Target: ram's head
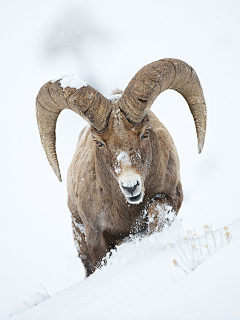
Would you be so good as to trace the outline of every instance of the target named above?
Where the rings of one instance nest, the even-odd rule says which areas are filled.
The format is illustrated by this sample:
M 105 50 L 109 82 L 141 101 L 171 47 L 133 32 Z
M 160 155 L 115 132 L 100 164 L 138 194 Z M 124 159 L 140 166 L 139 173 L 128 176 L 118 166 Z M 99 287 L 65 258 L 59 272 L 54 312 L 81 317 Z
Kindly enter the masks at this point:
M 55 147 L 56 138 L 55 131 L 57 118 L 63 109 L 71 109 L 85 119 L 91 126 L 92 139 L 95 143 L 96 151 L 105 163 L 109 170 L 118 182 L 119 186 L 127 201 L 131 204 L 137 204 L 142 201 L 144 194 L 144 182 L 152 161 L 151 138 L 151 124 L 148 115 L 151 106 L 159 94 L 165 90 L 170 89 L 177 91 L 186 99 L 195 122 L 198 141 L 198 151 L 201 152 L 204 144 L 206 127 L 206 107 L 201 86 L 195 71 L 183 61 L 172 59 L 164 59 L 152 63 L 144 67 L 135 75 L 126 88 L 122 95 L 116 95 L 115 99 L 109 100 L 86 83 L 68 77 L 55 81 L 49 81 L 41 88 L 37 97 L 37 120 L 42 143 L 49 162 L 58 178 L 61 182 L 61 177 Z

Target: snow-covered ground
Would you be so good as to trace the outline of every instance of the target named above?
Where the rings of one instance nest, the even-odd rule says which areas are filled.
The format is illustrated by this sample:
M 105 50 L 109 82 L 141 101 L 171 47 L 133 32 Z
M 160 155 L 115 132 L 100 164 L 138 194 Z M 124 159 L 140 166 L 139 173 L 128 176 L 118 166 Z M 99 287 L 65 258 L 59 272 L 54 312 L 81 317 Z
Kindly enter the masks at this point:
M 67 169 L 73 155 L 78 135 L 85 124 L 84 120 L 69 111 L 64 111 L 59 118 L 57 126 L 57 149 L 63 181 L 59 183 L 48 164 L 40 142 L 35 116 L 35 97 L 40 87 L 47 81 L 68 74 L 75 74 L 108 97 L 115 88 L 124 89 L 128 82 L 139 69 L 146 64 L 159 59 L 169 57 L 182 59 L 194 67 L 202 84 L 208 108 L 208 123 L 205 147 L 202 154 L 198 156 L 195 130 L 191 115 L 183 98 L 175 92 L 167 91 L 158 98 L 152 109 L 170 131 L 178 151 L 181 165 L 181 176 L 185 198 L 179 215 L 183 230 L 195 229 L 196 234 L 202 234 L 204 224 L 213 225 L 214 230 L 221 228 L 240 218 L 240 194 L 239 107 L 240 37 L 239 2 L 219 0 L 148 1 L 126 0 L 119 1 L 55 0 L 18 1 L 12 0 L 1 3 L 0 17 L 1 69 L 0 85 L 1 91 L 0 131 L 1 155 L 1 176 L 0 199 L 1 206 L 0 245 L 0 318 L 15 306 L 23 304 L 29 311 L 15 316 L 25 319 L 47 319 L 56 314 L 58 319 L 91 318 L 104 317 L 124 319 L 131 314 L 131 319 L 158 319 L 160 313 L 163 319 L 185 319 L 238 319 L 240 314 L 236 300 L 240 301 L 238 272 L 239 248 L 238 228 L 229 244 L 187 275 L 173 261 L 181 262 L 174 247 L 161 247 L 162 235 L 154 235 L 147 239 L 124 244 L 109 260 L 109 264 L 85 281 L 83 267 L 77 257 L 72 238 L 70 215 L 66 203 L 66 177 Z M 47 297 L 44 287 L 52 298 L 40 303 Z M 30 310 L 27 304 L 31 307 L 36 303 L 40 304 Z M 71 318 L 67 316 L 72 305 Z M 33 292 L 39 292 L 29 300 Z
M 89 278 L 49 298 L 46 294 L 42 295 L 36 293 L 20 306 L 13 309 L 6 319 L 21 320 L 47 320 L 110 319 L 143 320 L 150 319 L 239 319 L 240 311 L 239 299 L 240 295 L 240 279 L 238 267 L 240 256 L 240 219 L 228 226 L 214 231 L 206 226 L 204 235 L 200 237 L 192 234 L 180 235 L 181 225 L 180 221 L 176 220 L 168 230 L 150 236 L 143 239 L 135 239 L 120 246 L 108 260 L 108 264 Z M 41 303 L 41 299 L 47 300 Z

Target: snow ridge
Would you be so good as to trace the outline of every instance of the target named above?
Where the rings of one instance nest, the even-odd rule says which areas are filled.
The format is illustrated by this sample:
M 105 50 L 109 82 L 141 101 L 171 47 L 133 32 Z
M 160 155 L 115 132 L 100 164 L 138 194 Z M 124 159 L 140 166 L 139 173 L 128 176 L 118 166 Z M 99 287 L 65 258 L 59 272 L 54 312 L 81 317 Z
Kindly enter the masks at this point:
M 196 236 L 194 231 L 183 234 L 181 220 L 176 219 L 169 228 L 165 228 L 162 232 L 143 237 L 133 237 L 118 247 L 107 259 L 107 265 L 104 265 L 91 276 L 80 283 L 64 291 L 58 293 L 45 301 L 30 308 L 23 312 L 3 319 L 22 320 L 43 320 L 112 319 L 118 320 L 127 319 L 135 320 L 158 319 L 177 319 L 188 319 L 191 313 L 191 319 L 210 319 L 214 320 L 238 319 L 240 310 L 239 302 L 240 294 L 240 282 L 238 265 L 240 260 L 240 219 L 228 226 L 215 230 L 206 225 L 202 236 Z M 196 249 L 202 258 L 199 262 L 193 256 L 196 244 L 201 244 L 201 248 Z M 191 266 L 191 260 L 199 263 L 196 268 L 186 270 L 186 262 L 189 261 Z

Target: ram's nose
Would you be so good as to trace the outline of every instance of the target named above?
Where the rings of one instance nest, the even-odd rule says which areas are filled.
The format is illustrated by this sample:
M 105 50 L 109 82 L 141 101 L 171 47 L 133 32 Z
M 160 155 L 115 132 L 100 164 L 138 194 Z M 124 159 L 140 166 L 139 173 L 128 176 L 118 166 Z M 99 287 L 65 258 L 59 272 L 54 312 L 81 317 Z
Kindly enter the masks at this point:
M 119 178 L 119 186 L 127 201 L 132 204 L 136 204 L 140 203 L 143 199 L 144 193 L 143 189 L 140 175 L 136 173 L 131 172 L 127 172 L 122 174 Z
M 136 192 L 137 187 L 140 185 L 139 181 L 131 181 L 127 183 L 120 183 L 122 184 L 122 188 L 132 195 L 133 197 L 135 190 Z

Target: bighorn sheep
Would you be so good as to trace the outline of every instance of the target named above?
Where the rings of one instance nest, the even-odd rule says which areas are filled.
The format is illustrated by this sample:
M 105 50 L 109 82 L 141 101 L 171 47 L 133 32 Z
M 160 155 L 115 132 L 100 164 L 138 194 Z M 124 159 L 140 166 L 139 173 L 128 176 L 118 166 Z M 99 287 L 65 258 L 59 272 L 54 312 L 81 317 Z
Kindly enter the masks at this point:
M 108 99 L 87 84 L 82 82 L 73 85 L 68 78 L 48 82 L 40 89 L 36 101 L 36 109 L 38 126 L 42 144 L 49 162 L 61 182 L 61 177 L 55 147 L 55 131 L 57 118 L 63 109 L 71 109 L 85 119 L 90 125 L 82 130 L 73 159 L 68 171 L 68 205 L 72 215 L 73 232 L 79 255 L 85 267 L 87 277 L 100 265 L 108 250 L 116 245 L 132 233 L 150 233 L 161 229 L 164 219 L 163 214 L 170 211 L 177 215 L 183 200 L 182 186 L 180 180 L 178 155 L 169 132 L 150 110 L 151 105 L 160 93 L 168 89 L 172 89 L 178 92 L 184 97 L 188 104 L 195 123 L 198 141 L 198 151 L 201 152 L 204 144 L 206 127 L 206 106 L 200 82 L 194 70 L 189 65 L 182 61 L 174 59 L 162 59 L 145 66 L 135 75 L 121 95 L 116 95 L 114 99 Z

